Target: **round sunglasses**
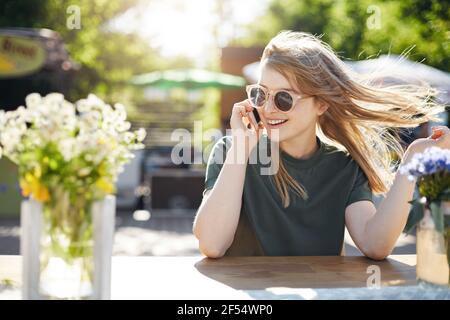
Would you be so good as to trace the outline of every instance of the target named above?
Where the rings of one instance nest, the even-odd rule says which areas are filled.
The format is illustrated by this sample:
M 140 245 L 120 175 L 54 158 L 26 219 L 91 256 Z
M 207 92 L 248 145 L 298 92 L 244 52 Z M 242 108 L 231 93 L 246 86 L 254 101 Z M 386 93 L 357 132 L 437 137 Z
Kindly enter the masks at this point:
M 277 109 L 282 112 L 286 113 L 292 110 L 298 100 L 305 98 L 312 97 L 310 96 L 304 96 L 296 94 L 291 93 L 285 90 L 270 90 L 258 84 L 246 86 L 247 95 L 253 107 L 258 108 L 263 108 L 268 100 L 272 97 L 272 101 Z

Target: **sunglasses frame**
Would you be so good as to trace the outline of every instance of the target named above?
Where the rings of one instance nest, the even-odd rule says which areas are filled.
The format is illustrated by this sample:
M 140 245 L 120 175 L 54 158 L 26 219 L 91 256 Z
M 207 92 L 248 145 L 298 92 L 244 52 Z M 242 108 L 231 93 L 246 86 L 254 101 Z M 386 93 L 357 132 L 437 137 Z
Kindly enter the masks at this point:
M 297 102 L 302 99 L 312 97 L 312 95 L 309 96 L 305 95 L 301 95 L 289 90 L 270 90 L 265 87 L 258 84 L 254 84 L 250 85 L 247 85 L 246 88 L 247 97 L 254 108 L 259 109 L 263 109 L 266 105 L 269 100 L 272 102 L 274 107 L 279 111 L 283 113 L 287 113 L 291 112 L 294 108 Z M 292 98 L 292 104 L 291 108 L 287 111 L 282 111 L 284 110 L 279 109 L 274 100 L 275 96 L 280 92 L 287 92 Z M 263 105 L 261 106 L 257 106 L 253 104 L 250 95 L 251 90 L 255 88 L 261 89 L 265 93 L 266 97 L 266 98 Z

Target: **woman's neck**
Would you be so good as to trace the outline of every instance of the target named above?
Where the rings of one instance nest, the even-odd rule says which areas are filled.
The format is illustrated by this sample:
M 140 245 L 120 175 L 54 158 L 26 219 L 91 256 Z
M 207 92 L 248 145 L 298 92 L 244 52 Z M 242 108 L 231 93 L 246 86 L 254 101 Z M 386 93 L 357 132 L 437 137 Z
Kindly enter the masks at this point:
M 315 132 L 312 132 L 312 134 L 309 134 L 305 133 L 294 138 L 284 141 L 280 142 L 280 148 L 285 152 L 291 156 L 298 159 L 306 159 L 310 157 L 317 151 L 318 147 Z

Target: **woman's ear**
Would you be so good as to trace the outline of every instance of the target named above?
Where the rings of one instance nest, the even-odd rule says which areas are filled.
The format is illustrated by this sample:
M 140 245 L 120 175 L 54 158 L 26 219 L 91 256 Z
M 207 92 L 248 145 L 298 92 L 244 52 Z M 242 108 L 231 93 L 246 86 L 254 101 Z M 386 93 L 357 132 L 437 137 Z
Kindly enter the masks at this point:
M 327 111 L 327 110 L 329 106 L 328 104 L 323 101 L 319 100 L 318 103 L 318 116 L 320 116 Z

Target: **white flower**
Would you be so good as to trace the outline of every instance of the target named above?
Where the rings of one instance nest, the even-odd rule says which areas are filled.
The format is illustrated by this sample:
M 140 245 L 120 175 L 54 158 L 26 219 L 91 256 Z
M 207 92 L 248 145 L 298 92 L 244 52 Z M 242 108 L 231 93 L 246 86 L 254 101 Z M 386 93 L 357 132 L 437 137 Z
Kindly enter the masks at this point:
M 69 161 L 74 158 L 77 154 L 76 147 L 76 140 L 71 138 L 67 138 L 69 139 L 64 139 L 59 141 L 58 146 L 59 151 L 60 151 L 63 156 L 65 161 Z
M 105 105 L 105 103 L 99 98 L 95 95 L 93 94 L 89 94 L 87 98 L 87 102 L 90 107 L 92 108 L 96 108 L 101 110 Z
M 19 106 L 16 111 L 17 113 L 18 118 L 20 119 L 24 119 L 25 116 L 27 112 L 24 106 Z
M 101 113 L 97 111 L 93 110 L 95 111 L 91 111 L 83 114 L 82 113 L 81 120 L 85 122 L 86 125 L 90 128 L 95 128 L 99 127 L 100 122 L 102 118 Z
M 78 175 L 81 177 L 87 176 L 91 173 L 92 169 L 88 167 L 84 167 L 86 168 L 83 168 L 78 171 Z
M 125 143 L 126 144 L 130 144 L 133 140 L 135 136 L 133 133 L 129 132 L 125 132 L 123 136 L 123 140 Z
M 42 101 L 43 103 L 48 105 L 53 104 L 59 104 L 63 102 L 64 102 L 64 96 L 60 93 L 51 93 L 47 95 L 42 99 Z
M 145 139 L 146 135 L 146 130 L 143 128 L 139 128 L 136 132 L 137 139 L 140 143 L 141 142 Z
M 39 93 L 32 93 L 28 95 L 27 95 L 25 99 L 26 104 L 27 108 L 31 109 L 36 108 L 41 104 L 42 98 Z
M 119 123 L 115 126 L 117 131 L 122 132 L 129 130 L 131 127 L 131 126 L 130 122 L 126 121 L 124 121 Z
M 86 99 L 81 99 L 83 100 L 79 100 L 76 104 L 76 108 L 79 113 L 81 113 L 88 112 L 90 109 L 90 105 L 88 103 Z
M 119 120 L 124 121 L 126 120 L 126 114 L 125 107 L 121 104 L 116 104 L 114 105 L 115 109 L 115 114 Z
M 81 178 L 90 175 L 94 167 L 107 161 L 106 172 L 101 173 L 114 180 L 123 169 L 123 165 L 133 157 L 132 150 L 144 147 L 140 142 L 144 140 L 146 134 L 144 129 L 140 129 L 134 132 L 130 132 L 131 125 L 126 119 L 125 107 L 118 103 L 113 108 L 94 95 L 90 95 L 85 99 L 80 100 L 73 104 L 65 100 L 63 95 L 55 93 L 42 97 L 38 94 L 31 94 L 26 97 L 26 107 L 20 107 L 16 110 L 8 112 L 0 111 L 0 157 L 4 155 L 19 165 L 19 169 L 25 172 L 34 166 L 41 164 L 32 159 L 21 164 L 21 154 L 25 152 L 32 154 L 40 153 L 44 151 L 49 152 L 48 156 L 62 156 L 64 160 L 70 166 L 64 167 L 74 171 L 68 173 L 67 179 L 71 180 L 71 183 L 82 186 L 85 181 Z M 77 165 L 84 162 L 93 163 L 82 168 Z M 62 177 L 59 172 L 46 173 L 59 176 L 57 180 Z M 55 180 L 53 176 L 49 181 Z M 56 149 L 51 147 L 56 145 Z
M 101 109 L 103 119 L 105 119 L 112 118 L 114 114 L 113 108 L 109 105 L 108 104 L 104 104 Z

